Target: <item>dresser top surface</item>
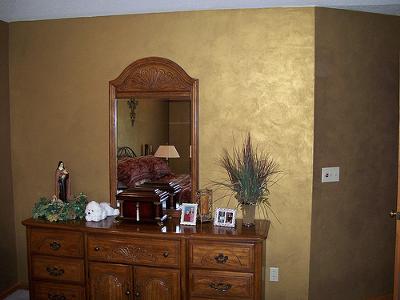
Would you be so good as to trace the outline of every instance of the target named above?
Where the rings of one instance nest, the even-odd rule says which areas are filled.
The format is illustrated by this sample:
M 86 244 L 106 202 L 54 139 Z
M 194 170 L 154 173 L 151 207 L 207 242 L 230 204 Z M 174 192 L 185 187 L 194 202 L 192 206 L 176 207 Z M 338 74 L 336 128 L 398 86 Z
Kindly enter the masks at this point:
M 193 238 L 247 240 L 254 241 L 261 241 L 267 239 L 270 222 L 265 220 L 256 220 L 256 225 L 252 227 L 243 227 L 241 219 L 236 220 L 236 227 L 234 228 L 213 226 L 212 223 L 197 224 L 196 226 L 180 225 L 178 221 L 170 220 L 163 226 L 159 226 L 155 224 L 136 224 L 123 221 L 117 222 L 113 217 L 109 217 L 104 220 L 97 222 L 76 221 L 56 222 L 51 222 L 44 220 L 30 218 L 22 222 L 23 225 L 31 227 L 38 227 L 52 229 L 58 229 L 69 230 L 93 233 L 116 234 L 139 236 L 159 236 L 169 238 L 185 238 L 189 237 Z

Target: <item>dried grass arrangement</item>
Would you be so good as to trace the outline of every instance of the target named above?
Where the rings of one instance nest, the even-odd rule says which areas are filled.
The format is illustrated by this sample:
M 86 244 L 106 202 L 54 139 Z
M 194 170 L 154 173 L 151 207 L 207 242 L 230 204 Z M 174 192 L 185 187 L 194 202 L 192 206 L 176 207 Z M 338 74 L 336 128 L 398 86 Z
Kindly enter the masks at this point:
M 248 133 L 241 147 L 234 147 L 232 155 L 225 148 L 218 164 L 225 170 L 228 176 L 228 180 L 222 181 L 214 181 L 214 186 L 225 191 L 225 195 L 221 198 L 229 197 L 229 201 L 234 197 L 238 202 L 238 206 L 257 206 L 264 215 L 265 218 L 269 219 L 269 211 L 276 216 L 271 207 L 269 199 L 270 187 L 277 182 L 277 175 L 281 172 L 277 163 L 271 158 L 270 154 L 253 146 L 250 133 Z

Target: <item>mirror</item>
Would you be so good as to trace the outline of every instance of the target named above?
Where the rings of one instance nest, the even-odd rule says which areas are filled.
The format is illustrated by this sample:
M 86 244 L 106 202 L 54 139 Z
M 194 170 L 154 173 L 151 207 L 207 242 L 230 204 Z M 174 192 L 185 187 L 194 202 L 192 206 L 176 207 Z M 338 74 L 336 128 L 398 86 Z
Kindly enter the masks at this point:
M 198 184 L 198 80 L 192 78 L 177 64 L 165 58 L 151 57 L 138 60 L 127 67 L 117 79 L 110 81 L 110 162 L 110 199 L 111 205 L 116 206 L 116 193 L 139 183 L 143 180 L 148 181 L 154 180 L 154 176 L 147 176 L 148 168 L 142 162 L 161 163 L 157 170 L 157 175 L 163 178 L 189 178 L 189 185 L 185 185 L 189 193 L 189 201 L 193 203 Z M 140 160 L 140 169 L 136 166 Z M 159 172 L 161 167 L 163 172 Z
M 121 160 L 127 157 L 141 157 L 147 155 L 154 155 L 165 159 L 172 173 L 177 174 L 190 174 L 191 168 L 190 161 L 191 129 L 190 100 L 175 101 L 166 99 L 117 99 L 117 160 Z M 123 184 L 119 179 L 118 183 Z

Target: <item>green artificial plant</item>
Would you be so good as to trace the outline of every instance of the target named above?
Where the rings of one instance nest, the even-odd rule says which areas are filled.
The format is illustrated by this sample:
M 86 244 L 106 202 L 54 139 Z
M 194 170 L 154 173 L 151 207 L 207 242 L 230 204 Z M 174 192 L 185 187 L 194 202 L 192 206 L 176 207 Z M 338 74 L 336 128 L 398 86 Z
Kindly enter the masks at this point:
M 85 218 L 85 212 L 86 206 L 88 202 L 85 194 L 81 193 L 72 200 L 65 202 L 55 198 L 49 199 L 45 197 L 41 197 L 35 204 L 32 210 L 32 215 L 34 219 L 42 218 L 47 220 L 51 222 L 72 220 Z

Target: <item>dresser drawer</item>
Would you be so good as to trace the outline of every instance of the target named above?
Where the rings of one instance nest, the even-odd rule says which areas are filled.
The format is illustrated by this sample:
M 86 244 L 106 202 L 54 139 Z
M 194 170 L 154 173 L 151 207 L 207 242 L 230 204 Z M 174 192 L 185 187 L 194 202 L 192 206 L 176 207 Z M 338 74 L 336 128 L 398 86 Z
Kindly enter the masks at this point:
M 62 284 L 41 282 L 33 282 L 33 299 L 38 300 L 85 300 L 85 292 L 84 288 L 79 286 Z
M 32 279 L 46 279 L 54 281 L 64 281 L 76 283 L 84 283 L 85 276 L 84 269 L 84 261 L 79 259 L 65 258 L 54 257 L 44 256 L 32 256 Z
M 154 266 L 164 266 L 179 267 L 180 245 L 179 241 L 156 239 L 142 239 L 122 237 L 116 238 L 112 236 L 88 236 L 87 250 L 88 252 L 88 259 L 92 260 L 112 262 L 149 265 Z
M 232 243 L 216 243 L 201 241 L 190 241 L 189 246 L 189 259 L 190 267 L 207 268 L 221 270 L 232 270 L 237 271 L 252 272 L 254 268 L 254 244 Z
M 83 241 L 83 234 L 79 232 L 56 230 L 36 229 L 32 229 L 30 239 L 30 248 L 32 253 L 48 255 L 64 256 L 77 257 L 83 257 L 84 252 Z
M 218 299 L 238 299 L 242 300 L 247 299 L 253 299 L 253 291 L 254 285 L 253 274 L 249 273 L 241 273 L 222 271 L 192 270 L 190 273 L 190 294 L 192 298 L 196 297 Z

